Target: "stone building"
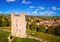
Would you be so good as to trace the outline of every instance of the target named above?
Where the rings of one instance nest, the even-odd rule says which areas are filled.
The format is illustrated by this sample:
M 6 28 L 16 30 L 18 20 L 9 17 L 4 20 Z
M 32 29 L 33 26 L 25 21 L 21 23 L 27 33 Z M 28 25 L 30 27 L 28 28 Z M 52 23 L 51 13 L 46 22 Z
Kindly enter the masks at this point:
M 16 15 L 15 13 L 11 13 L 11 35 L 16 37 L 25 38 L 26 36 L 26 23 L 25 16 L 23 12 L 22 11 L 20 15 Z

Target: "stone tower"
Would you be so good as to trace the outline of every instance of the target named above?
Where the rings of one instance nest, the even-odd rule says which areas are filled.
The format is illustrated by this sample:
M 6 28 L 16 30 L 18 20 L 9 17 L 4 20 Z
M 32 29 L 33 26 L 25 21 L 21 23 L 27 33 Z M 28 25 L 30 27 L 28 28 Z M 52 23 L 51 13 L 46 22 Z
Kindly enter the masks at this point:
M 26 36 L 26 23 L 25 16 L 23 12 L 21 12 L 20 16 L 15 14 L 16 13 L 11 13 L 11 35 L 16 37 L 25 38 Z

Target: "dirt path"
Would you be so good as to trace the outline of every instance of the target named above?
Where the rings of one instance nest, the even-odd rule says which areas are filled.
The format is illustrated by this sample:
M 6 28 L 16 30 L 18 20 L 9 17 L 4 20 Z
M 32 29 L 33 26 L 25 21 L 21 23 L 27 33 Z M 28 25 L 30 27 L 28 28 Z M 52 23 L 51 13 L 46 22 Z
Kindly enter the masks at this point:
M 49 42 L 51 41 L 41 39 L 30 35 L 26 37 L 29 38 L 30 38 L 38 40 L 41 42 Z

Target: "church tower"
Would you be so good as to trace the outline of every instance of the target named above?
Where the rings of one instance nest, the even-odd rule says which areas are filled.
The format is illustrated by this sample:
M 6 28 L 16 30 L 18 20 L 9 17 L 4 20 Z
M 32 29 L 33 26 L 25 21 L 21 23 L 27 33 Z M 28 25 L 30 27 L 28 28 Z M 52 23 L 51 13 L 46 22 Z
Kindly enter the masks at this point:
M 23 12 L 22 13 L 21 11 L 20 16 L 15 14 L 16 13 L 11 13 L 11 35 L 16 37 L 25 38 L 26 36 L 26 23 L 25 16 Z

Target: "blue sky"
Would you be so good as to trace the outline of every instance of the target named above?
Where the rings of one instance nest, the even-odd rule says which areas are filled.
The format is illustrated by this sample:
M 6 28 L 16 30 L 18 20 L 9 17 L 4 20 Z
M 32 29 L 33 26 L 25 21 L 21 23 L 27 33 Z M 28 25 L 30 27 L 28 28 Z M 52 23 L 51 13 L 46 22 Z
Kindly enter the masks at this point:
M 10 14 L 12 12 L 16 12 L 18 14 L 21 12 L 25 12 L 25 15 L 32 15 L 45 16 L 60 16 L 60 0 L 0 0 L 0 14 Z

